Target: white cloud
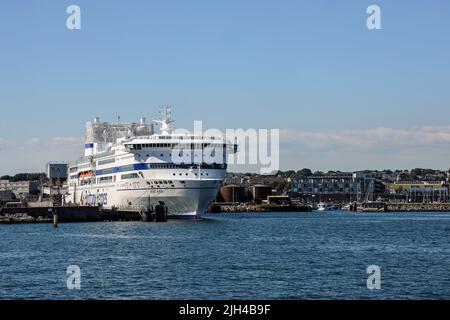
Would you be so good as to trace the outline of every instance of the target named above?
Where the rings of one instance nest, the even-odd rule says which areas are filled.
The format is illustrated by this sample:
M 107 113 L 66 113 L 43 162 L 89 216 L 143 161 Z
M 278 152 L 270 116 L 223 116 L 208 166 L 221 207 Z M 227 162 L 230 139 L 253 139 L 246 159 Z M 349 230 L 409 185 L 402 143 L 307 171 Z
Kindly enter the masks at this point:
M 32 138 L 20 140 L 13 140 L 4 138 L 0 138 L 0 175 L 7 174 L 14 174 L 20 172 L 41 172 L 45 171 L 45 165 L 50 161 L 63 161 L 67 162 L 75 160 L 83 155 L 84 149 L 83 150 L 84 137 L 55 137 L 47 139 L 32 137 Z
M 301 144 L 309 148 L 315 149 L 332 148 L 332 149 L 339 148 L 346 150 L 352 150 L 371 149 L 375 147 L 412 147 L 438 145 L 450 143 L 450 126 L 446 127 L 417 127 L 409 129 L 379 128 L 364 130 L 344 130 L 332 132 L 310 132 L 286 129 L 281 131 L 281 142 L 289 144 Z
M 404 168 L 425 167 L 446 169 L 450 167 L 450 126 L 421 126 L 408 129 L 386 128 L 378 128 L 363 130 L 342 130 L 321 132 L 317 131 L 281 130 L 281 157 L 282 169 L 308 167 L 319 170 L 327 170 L 331 169 L 348 170 L 396 168 Z

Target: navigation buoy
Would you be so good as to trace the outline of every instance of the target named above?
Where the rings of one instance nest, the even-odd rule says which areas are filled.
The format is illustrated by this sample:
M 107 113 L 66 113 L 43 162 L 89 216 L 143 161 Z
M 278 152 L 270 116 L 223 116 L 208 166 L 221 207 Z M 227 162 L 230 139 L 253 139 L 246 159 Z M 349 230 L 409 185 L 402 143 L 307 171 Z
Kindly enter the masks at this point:
M 54 213 L 53 216 L 53 224 L 56 229 L 58 226 L 58 217 L 56 213 Z

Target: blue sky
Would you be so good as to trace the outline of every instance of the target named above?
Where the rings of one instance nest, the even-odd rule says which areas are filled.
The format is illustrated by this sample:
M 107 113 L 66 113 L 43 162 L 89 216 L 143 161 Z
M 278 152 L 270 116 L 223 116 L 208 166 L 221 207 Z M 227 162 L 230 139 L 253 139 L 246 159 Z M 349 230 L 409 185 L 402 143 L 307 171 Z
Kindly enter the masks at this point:
M 157 116 L 157 106 L 171 103 L 178 127 L 192 128 L 194 120 L 203 120 L 207 128 L 281 128 L 281 169 L 310 167 L 317 170 L 340 169 L 436 167 L 444 169 L 450 167 L 450 92 L 449 88 L 450 62 L 450 1 L 299 1 L 230 0 L 226 1 L 21 1 L 3 0 L 0 6 L 0 173 L 41 170 L 47 160 L 70 160 L 82 152 L 81 138 L 85 121 L 97 115 L 105 119 L 136 120 L 143 114 L 149 118 Z M 366 9 L 371 3 L 381 6 L 382 30 L 369 31 L 366 27 Z M 81 30 L 68 31 L 66 27 L 66 7 L 72 4 L 81 6 Z

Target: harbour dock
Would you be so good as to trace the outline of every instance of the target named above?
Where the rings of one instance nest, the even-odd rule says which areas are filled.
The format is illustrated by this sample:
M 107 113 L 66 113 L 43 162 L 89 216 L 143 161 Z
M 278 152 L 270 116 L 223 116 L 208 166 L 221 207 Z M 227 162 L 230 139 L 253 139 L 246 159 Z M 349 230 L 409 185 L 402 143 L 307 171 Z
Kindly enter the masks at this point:
M 386 203 L 380 202 L 369 202 L 365 203 L 357 204 L 357 211 L 362 212 L 450 212 L 450 203 L 438 203 L 440 202 L 432 203 L 408 203 L 390 202 Z
M 105 210 L 98 206 L 61 206 L 57 207 L 27 207 L 5 208 L 0 209 L 0 224 L 19 223 L 48 223 L 52 222 L 55 215 L 57 216 L 59 222 L 88 222 L 111 221 L 141 221 L 143 219 L 140 213 L 135 211 L 119 211 Z
M 0 209 L 0 224 L 53 222 L 56 228 L 58 222 L 89 222 L 112 221 L 133 221 L 156 222 L 165 222 L 169 218 L 167 206 L 161 204 L 156 206 L 151 211 L 139 210 L 116 210 L 106 209 L 101 206 L 37 206 L 9 207 Z

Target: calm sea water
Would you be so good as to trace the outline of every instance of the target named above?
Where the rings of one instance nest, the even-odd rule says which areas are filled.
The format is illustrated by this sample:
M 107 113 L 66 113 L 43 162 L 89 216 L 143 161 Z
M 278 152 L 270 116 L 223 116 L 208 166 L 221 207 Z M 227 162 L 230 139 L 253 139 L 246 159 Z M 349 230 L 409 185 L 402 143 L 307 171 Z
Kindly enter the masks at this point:
M 170 221 L 166 223 L 117 222 L 60 224 L 57 230 L 49 224 L 0 225 L 0 298 L 5 299 L 450 299 L 450 214 L 428 213 L 392 214 L 364 214 L 341 212 L 323 213 L 234 214 L 209 216 L 206 221 Z M 78 265 L 81 269 L 81 290 L 68 290 L 66 269 L 69 265 Z M 381 290 L 368 290 L 366 268 L 370 265 L 381 266 Z

